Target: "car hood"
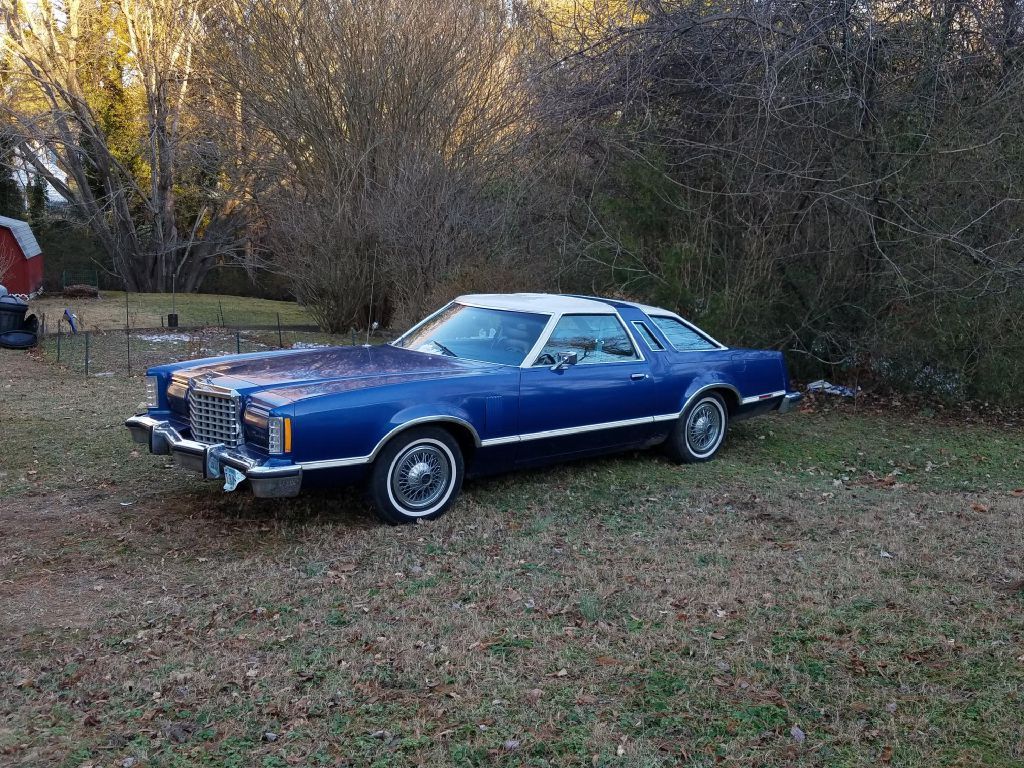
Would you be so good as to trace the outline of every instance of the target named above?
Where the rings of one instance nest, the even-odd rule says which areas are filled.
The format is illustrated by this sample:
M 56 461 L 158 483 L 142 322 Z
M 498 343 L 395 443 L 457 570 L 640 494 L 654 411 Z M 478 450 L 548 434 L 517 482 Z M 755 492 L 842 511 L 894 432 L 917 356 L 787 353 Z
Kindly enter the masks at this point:
M 173 373 L 176 381 L 199 379 L 210 385 L 228 388 L 247 396 L 257 395 L 271 406 L 283 405 L 305 397 L 421 379 L 436 379 L 480 373 L 500 366 L 492 364 L 418 352 L 385 345 L 378 346 L 336 347 L 279 353 L 230 359 L 179 369 Z

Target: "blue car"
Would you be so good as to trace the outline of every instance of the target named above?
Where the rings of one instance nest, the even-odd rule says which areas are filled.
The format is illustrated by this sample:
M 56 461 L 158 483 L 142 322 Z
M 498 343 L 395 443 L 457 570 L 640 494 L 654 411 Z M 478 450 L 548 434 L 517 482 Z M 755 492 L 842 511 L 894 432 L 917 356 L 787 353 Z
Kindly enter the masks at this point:
M 612 452 L 660 446 L 677 462 L 705 462 L 721 449 L 730 420 L 791 409 L 801 396 L 792 390 L 781 353 L 728 348 L 671 311 L 627 302 L 570 295 L 497 294 L 461 296 L 386 346 L 350 346 L 227 356 L 152 367 L 147 373 L 148 411 L 125 422 L 134 440 L 211 479 L 222 478 L 228 491 L 245 480 L 258 497 L 289 497 L 315 485 L 365 482 L 370 500 L 382 519 L 395 524 L 438 517 L 454 503 L 465 478 Z

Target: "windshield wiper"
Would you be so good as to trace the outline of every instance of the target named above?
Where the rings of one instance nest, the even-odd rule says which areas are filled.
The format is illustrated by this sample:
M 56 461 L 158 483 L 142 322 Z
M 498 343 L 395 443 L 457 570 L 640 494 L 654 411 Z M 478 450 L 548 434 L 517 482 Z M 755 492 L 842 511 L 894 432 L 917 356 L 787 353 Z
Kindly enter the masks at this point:
M 455 357 L 459 357 L 453 351 L 446 346 L 435 339 L 431 338 L 429 341 L 441 350 L 444 355 Z

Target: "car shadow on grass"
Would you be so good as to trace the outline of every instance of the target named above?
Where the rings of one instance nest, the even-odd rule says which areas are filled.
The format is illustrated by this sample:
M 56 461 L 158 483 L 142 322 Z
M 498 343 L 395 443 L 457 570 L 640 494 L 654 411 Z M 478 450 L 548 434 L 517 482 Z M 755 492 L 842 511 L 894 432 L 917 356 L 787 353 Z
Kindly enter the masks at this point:
M 686 470 L 670 460 L 657 448 L 601 456 L 567 459 L 555 464 L 535 467 L 510 467 L 499 473 L 468 477 L 463 486 L 461 499 L 446 516 L 457 515 L 466 502 L 487 507 L 525 506 L 550 503 L 553 499 L 564 500 L 566 494 L 582 494 L 587 498 L 611 496 L 652 483 L 662 483 Z M 334 526 L 360 527 L 380 524 L 366 497 L 363 485 L 304 488 L 298 498 L 262 499 L 254 497 L 244 484 L 236 492 L 224 493 L 211 483 L 201 485 L 175 502 L 168 499 L 169 507 L 180 505 L 189 515 L 238 524 L 247 522 L 261 524 L 270 520 L 285 524 L 320 524 Z
M 306 491 L 294 498 L 267 499 L 254 497 L 244 486 L 235 492 L 225 493 L 211 486 L 192 492 L 180 499 L 180 509 L 189 518 L 200 518 L 215 524 L 229 524 L 233 527 L 259 527 L 271 522 L 280 527 L 319 525 L 341 528 L 361 529 L 378 524 L 373 512 L 363 497 L 361 488 L 344 486 Z
M 525 512 L 532 508 L 555 509 L 565 512 L 593 511 L 632 503 L 638 494 L 676 495 L 719 479 L 720 474 L 732 475 L 741 480 L 744 472 L 738 470 L 739 449 L 730 461 L 727 454 L 713 464 L 681 466 L 667 458 L 658 447 L 607 455 L 567 459 L 555 464 L 536 467 L 510 467 L 502 473 L 471 477 L 464 483 L 461 500 L 443 517 L 472 521 L 476 512 L 485 511 L 500 514 Z M 341 530 L 363 530 L 383 525 L 366 499 L 363 485 L 305 488 L 297 498 L 261 499 L 253 496 L 246 485 L 228 494 L 212 483 L 202 483 L 176 500 L 166 499 L 167 509 L 180 508 L 186 517 L 206 520 L 215 525 L 229 524 L 232 528 L 262 528 L 272 523 L 277 528 L 321 526 Z M 742 426 L 731 438 L 734 445 L 755 442 Z

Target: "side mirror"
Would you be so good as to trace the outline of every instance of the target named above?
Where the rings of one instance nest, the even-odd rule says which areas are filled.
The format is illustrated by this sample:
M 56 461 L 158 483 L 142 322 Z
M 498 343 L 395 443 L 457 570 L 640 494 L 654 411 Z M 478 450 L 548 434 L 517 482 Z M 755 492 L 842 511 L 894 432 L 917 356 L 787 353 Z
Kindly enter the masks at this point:
M 568 367 L 576 365 L 578 361 L 578 357 L 577 353 L 558 353 L 557 357 L 558 361 L 555 365 L 551 366 L 550 370 L 556 372 L 560 372 L 568 368 Z

